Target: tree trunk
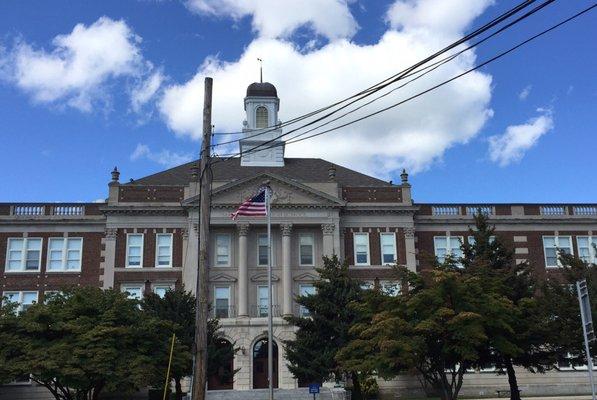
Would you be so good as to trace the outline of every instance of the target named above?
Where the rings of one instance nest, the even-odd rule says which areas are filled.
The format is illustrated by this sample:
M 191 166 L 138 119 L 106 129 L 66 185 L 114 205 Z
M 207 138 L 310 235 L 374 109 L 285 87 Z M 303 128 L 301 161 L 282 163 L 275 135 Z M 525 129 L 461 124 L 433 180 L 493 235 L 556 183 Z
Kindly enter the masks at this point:
M 513 367 L 511 359 L 507 358 L 505 362 L 508 379 L 510 387 L 510 400 L 521 400 L 520 395 L 519 389 L 516 376 L 515 371 Z
M 355 400 L 361 400 L 364 398 L 363 397 L 359 380 L 358 375 L 357 373 L 353 372 L 351 375 L 353 390 L 351 398 Z
M 175 396 L 176 400 L 182 400 L 183 396 L 181 384 L 181 379 L 179 378 L 174 378 L 175 382 L 175 390 L 176 394 Z

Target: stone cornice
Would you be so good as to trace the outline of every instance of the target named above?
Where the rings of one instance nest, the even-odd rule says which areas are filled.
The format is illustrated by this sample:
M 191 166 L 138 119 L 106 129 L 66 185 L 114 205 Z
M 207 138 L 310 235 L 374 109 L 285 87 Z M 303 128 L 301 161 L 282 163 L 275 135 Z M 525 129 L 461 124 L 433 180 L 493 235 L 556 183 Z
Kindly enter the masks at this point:
M 120 206 L 116 207 L 107 207 L 102 209 L 103 213 L 107 216 L 114 215 L 168 215 L 183 216 L 187 215 L 186 210 L 180 207 L 168 206 L 157 206 L 147 207 L 139 206 L 133 207 L 127 206 L 125 207 Z

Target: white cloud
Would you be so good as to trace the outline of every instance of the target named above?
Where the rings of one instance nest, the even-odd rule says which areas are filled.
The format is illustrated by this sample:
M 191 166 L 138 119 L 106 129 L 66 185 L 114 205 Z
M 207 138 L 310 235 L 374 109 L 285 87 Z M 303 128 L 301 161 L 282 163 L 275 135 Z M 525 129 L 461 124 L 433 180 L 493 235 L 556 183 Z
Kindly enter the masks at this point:
M 532 85 L 527 85 L 526 87 L 522 89 L 522 91 L 518 94 L 519 100 L 523 101 L 527 99 L 527 98 L 530 94 L 532 89 Z
M 165 77 L 161 71 L 156 71 L 149 76 L 146 80 L 141 81 L 139 85 L 133 88 L 131 92 L 131 105 L 134 112 L 139 112 L 143 106 L 149 102 L 156 94 L 162 85 L 164 81 Z
M 228 17 L 238 20 L 248 16 L 252 17 L 253 30 L 263 37 L 273 38 L 290 36 L 297 29 L 304 26 L 309 27 L 312 31 L 329 39 L 351 37 L 359 27 L 351 14 L 346 0 L 205 0 L 186 0 L 185 3 L 190 10 L 199 14 Z
M 133 152 L 130 156 L 131 161 L 136 161 L 142 159 L 147 159 L 157 163 L 165 167 L 171 167 L 186 163 L 193 159 L 193 155 L 189 153 L 177 153 L 164 149 L 157 153 L 152 151 L 147 145 L 139 143 Z
M 139 46 L 141 40 L 124 21 L 101 17 L 91 25 L 77 24 L 70 33 L 56 36 L 52 41 L 53 50 L 37 49 L 23 40 L 17 40 L 13 48 L 4 53 L 4 77 L 31 96 L 36 103 L 67 105 L 85 112 L 91 111 L 97 103 L 109 103 L 111 96 L 108 85 L 116 78 L 132 77 L 141 81 L 151 68 L 151 64 L 144 62 Z
M 552 130 L 554 126 L 551 110 L 537 109 L 542 115 L 535 118 L 529 119 L 525 124 L 508 126 L 505 132 L 501 135 L 489 137 L 489 149 L 490 159 L 502 167 L 504 167 L 512 163 L 519 162 L 527 151 L 535 145 L 536 145 L 541 136 Z
M 213 101 L 213 119 L 217 131 L 239 131 L 244 118 L 243 99 L 247 85 L 258 77 L 257 57 L 267 55 L 264 67 L 264 78 L 276 85 L 280 99 L 280 118 L 284 120 L 306 113 L 363 89 L 412 64 L 458 38 L 472 21 L 491 1 L 450 0 L 451 7 L 443 7 L 445 0 L 422 0 L 416 3 L 399 1 L 402 5 L 414 5 L 418 13 L 420 3 L 433 12 L 433 19 L 440 25 L 419 23 L 399 23 L 395 5 L 388 17 L 398 28 L 391 28 L 373 45 L 360 45 L 344 39 L 334 40 L 322 47 L 305 52 L 286 40 L 261 37 L 250 43 L 238 60 L 227 62 L 212 57 L 205 60 L 193 78 L 186 82 L 167 86 L 158 106 L 168 126 L 178 135 L 200 139 L 202 120 L 203 79 L 206 75 L 214 78 Z M 319 137 L 287 146 L 287 155 L 293 157 L 319 157 L 384 177 L 389 177 L 400 168 L 407 167 L 413 172 L 422 170 L 441 157 L 448 148 L 468 141 L 476 136 L 492 113 L 489 104 L 491 97 L 491 76 L 485 73 L 474 72 L 436 91 L 370 119 Z M 468 53 L 408 86 L 349 117 L 354 118 L 405 98 L 470 68 L 475 62 L 475 53 Z M 451 20 L 447 28 L 445 20 Z

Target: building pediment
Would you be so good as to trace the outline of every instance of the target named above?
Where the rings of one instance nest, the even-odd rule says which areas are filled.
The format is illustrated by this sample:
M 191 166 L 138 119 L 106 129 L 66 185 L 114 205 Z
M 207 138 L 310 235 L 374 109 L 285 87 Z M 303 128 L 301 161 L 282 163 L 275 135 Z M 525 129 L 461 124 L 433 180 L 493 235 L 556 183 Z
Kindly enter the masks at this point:
M 228 274 L 220 273 L 210 278 L 210 282 L 216 282 L 229 283 L 236 282 L 237 278 Z
M 267 273 L 257 273 L 250 278 L 251 282 L 267 282 L 267 277 L 268 279 Z M 274 274 L 272 274 L 272 282 L 276 282 L 280 280 L 279 277 Z
M 299 282 L 312 282 L 318 280 L 319 280 L 319 276 L 317 274 L 309 273 L 304 273 L 294 277 L 294 281 Z
M 285 177 L 269 173 L 263 173 L 251 177 L 235 181 L 216 188 L 212 192 L 212 207 L 236 207 L 244 201 L 256 194 L 260 186 L 267 182 L 272 189 L 272 208 L 295 206 L 320 207 L 337 207 L 342 206 L 346 203 L 341 199 Z M 198 196 L 184 200 L 183 204 L 190 205 L 198 201 Z

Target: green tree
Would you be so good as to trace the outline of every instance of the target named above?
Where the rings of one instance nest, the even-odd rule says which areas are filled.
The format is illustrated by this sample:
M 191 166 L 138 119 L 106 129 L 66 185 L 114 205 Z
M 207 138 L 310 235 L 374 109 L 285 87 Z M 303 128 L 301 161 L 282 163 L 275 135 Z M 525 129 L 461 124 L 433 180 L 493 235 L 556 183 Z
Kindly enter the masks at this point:
M 343 364 L 358 370 L 376 371 L 377 375 L 383 378 L 393 378 L 404 372 L 414 372 L 422 378 L 423 386 L 427 392 L 430 388 L 444 400 L 457 399 L 467 369 L 479 362 L 479 350 L 488 339 L 483 315 L 492 314 L 495 318 L 508 311 L 512 304 L 505 298 L 485 290 L 478 277 L 464 273 L 458 260 L 447 256 L 444 263 L 435 265 L 433 269 L 420 275 L 407 271 L 402 267 L 396 267 L 404 281 L 406 290 L 396 298 L 388 296 L 379 304 L 379 298 L 372 297 L 377 302 L 368 309 L 374 310 L 373 317 L 355 324 L 351 331 L 357 337 L 339 353 L 339 358 Z
M 57 400 L 98 399 L 102 392 L 131 393 L 148 384 L 148 368 L 153 367 L 152 351 L 157 346 L 154 332 L 162 329 L 158 320 L 144 319 L 136 301 L 128 299 L 125 294 L 115 290 L 104 290 L 92 287 L 68 289 L 51 297 L 47 302 L 34 305 L 20 315 L 16 332 L 19 337 L 20 353 L 12 359 L 16 374 L 31 374 L 32 380 L 46 387 Z
M 156 348 L 154 352 L 155 363 L 163 368 L 156 368 L 152 377 L 153 386 L 163 388 L 165 370 L 163 366 L 167 366 L 170 353 L 171 339 L 172 334 L 176 335 L 170 375 L 175 384 L 175 395 L 178 400 L 184 396 L 181 383 L 183 378 L 192 374 L 193 362 L 192 354 L 195 326 L 195 295 L 180 288 L 173 290 L 168 290 L 162 298 L 153 293 L 145 296 L 142 305 L 143 311 L 150 317 L 167 324 L 161 333 L 161 345 Z M 238 370 L 229 370 L 228 365 L 237 350 L 234 346 L 223 339 L 220 323 L 218 319 L 210 319 L 208 323 L 208 365 L 207 372 L 208 376 L 218 376 L 223 383 L 232 380 L 233 376 Z
M 482 346 L 476 367 L 481 368 L 493 365 L 497 372 L 507 374 L 509 383 L 511 400 L 521 400 L 514 366 L 520 366 L 532 372 L 544 372 L 554 364 L 554 353 L 548 343 L 549 332 L 546 323 L 549 318 L 548 309 L 541 307 L 537 297 L 538 282 L 532 264 L 515 262 L 513 250 L 505 245 L 489 224 L 488 218 L 479 211 L 475 217 L 475 228 L 469 230 L 473 242 L 465 241 L 462 245 L 463 256 L 460 261 L 465 274 L 476 277 L 485 291 L 507 298 L 512 306 L 502 310 L 497 314 L 493 308 L 478 311 L 483 319 L 487 340 Z
M 561 266 L 557 272 L 548 274 L 541 289 L 541 307 L 550 310 L 550 315 L 545 328 L 549 331 L 549 342 L 555 354 L 555 363 L 565 363 L 575 367 L 587 365 L 579 303 L 577 295 L 576 282 L 580 280 L 586 279 L 591 305 L 591 310 L 593 321 L 597 321 L 597 270 L 594 265 L 585 262 L 577 256 L 560 253 L 559 258 Z M 590 348 L 592 355 L 597 354 L 597 344 L 593 341 Z
M 323 266 L 316 269 L 321 279 L 314 283 L 317 292 L 313 295 L 297 297 L 297 303 L 309 310 L 309 317 L 288 317 L 286 320 L 297 327 L 295 338 L 284 343 L 290 372 L 302 382 L 321 382 L 332 379 L 340 380 L 347 376 L 351 378 L 354 388 L 353 398 L 360 399 L 359 374 L 357 370 L 345 369 L 336 359 L 336 355 L 352 338 L 349 330 L 358 317 L 358 313 L 349 305 L 354 302 L 360 302 L 363 293 L 359 281 L 349 276 L 348 265 L 339 261 L 336 255 L 330 258 L 323 257 Z
M 16 312 L 16 304 L 8 302 L 4 299 L 0 299 L 0 384 L 4 384 L 9 383 L 18 378 L 19 374 L 14 365 L 13 359 L 21 354 L 20 338 L 18 334 L 18 318 Z

